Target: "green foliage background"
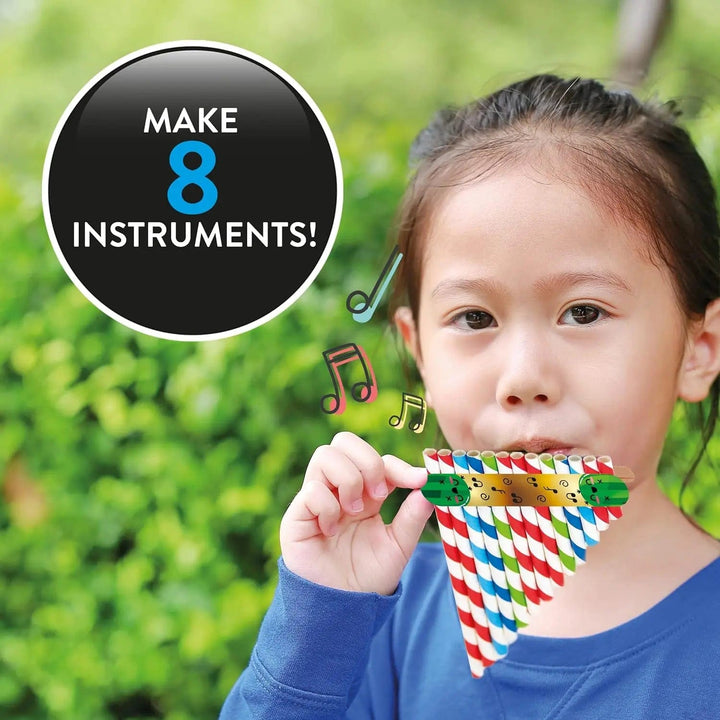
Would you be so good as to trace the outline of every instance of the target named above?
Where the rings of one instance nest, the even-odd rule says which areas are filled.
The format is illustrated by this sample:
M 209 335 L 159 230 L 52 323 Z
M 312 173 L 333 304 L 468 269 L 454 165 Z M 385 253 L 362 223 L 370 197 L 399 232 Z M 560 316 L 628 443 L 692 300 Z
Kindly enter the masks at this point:
M 421 392 L 411 367 L 406 375 L 398 343 L 380 316 L 363 327 L 352 321 L 343 305 L 349 290 L 371 286 L 393 242 L 390 228 L 407 173 L 406 156 L 410 141 L 440 104 L 463 102 L 526 75 L 547 70 L 610 79 L 613 71 L 618 3 L 610 0 L 396 1 L 244 0 L 181 1 L 1 0 L 0 13 L 0 485 L 0 715 L 4 718 L 80 720 L 213 718 L 246 663 L 275 585 L 279 519 L 299 486 L 311 452 L 342 428 L 359 433 L 380 450 L 419 464 L 421 447 L 436 444 L 432 415 L 422 436 L 390 429 L 386 419 L 399 408 L 402 390 Z M 126 54 L 153 43 L 186 39 L 214 40 L 239 46 L 272 60 L 302 84 L 324 113 L 339 146 L 344 176 L 344 211 L 334 250 L 313 286 L 285 313 L 260 328 L 228 340 L 200 343 L 162 341 L 129 330 L 98 312 L 69 281 L 52 251 L 41 214 L 41 176 L 45 152 L 56 122 L 77 91 L 102 68 Z M 718 74 L 720 19 L 714 0 L 686 0 L 676 5 L 672 25 L 640 93 L 680 99 L 688 126 L 715 178 L 720 180 L 720 83 Z M 321 351 L 349 340 L 361 343 L 372 359 L 381 393 L 371 406 L 350 405 L 340 418 L 319 412 L 319 397 L 330 389 Z M 679 405 L 660 471 L 672 498 L 697 448 L 697 432 L 688 431 L 684 407 Z M 706 458 L 685 501 L 706 528 L 720 535 L 720 506 L 715 469 Z M 391 498 L 385 510 L 390 519 L 399 498 Z M 713 437 L 709 457 L 717 459 L 720 448 Z

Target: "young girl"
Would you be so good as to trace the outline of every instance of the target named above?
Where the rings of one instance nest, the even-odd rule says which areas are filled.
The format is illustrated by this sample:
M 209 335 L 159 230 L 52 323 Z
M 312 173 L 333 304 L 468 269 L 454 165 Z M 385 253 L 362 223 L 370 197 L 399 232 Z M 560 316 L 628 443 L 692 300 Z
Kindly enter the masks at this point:
M 711 718 L 720 713 L 720 545 L 669 501 L 656 483 L 656 472 L 676 399 L 697 403 L 712 394 L 711 413 L 703 435 L 706 443 L 716 420 L 720 366 L 720 232 L 711 180 L 687 133 L 675 124 L 674 105 L 642 104 L 629 92 L 610 92 L 596 81 L 543 74 L 518 82 L 462 108 L 441 110 L 412 146 L 415 172 L 401 205 L 398 244 L 404 258 L 397 277 L 395 322 L 422 375 L 426 396 L 450 448 L 605 455 L 634 472 L 630 499 L 575 573 L 537 611 L 504 656 L 477 678 L 471 677 L 442 546 L 417 542 L 433 508 L 420 493 L 428 472 L 382 452 L 351 433 L 340 433 L 311 457 L 302 487 L 282 518 L 278 587 L 249 664 L 222 706 L 221 720 L 277 718 L 296 720 L 423 718 Z M 394 487 L 411 488 L 390 526 L 384 524 L 378 511 Z

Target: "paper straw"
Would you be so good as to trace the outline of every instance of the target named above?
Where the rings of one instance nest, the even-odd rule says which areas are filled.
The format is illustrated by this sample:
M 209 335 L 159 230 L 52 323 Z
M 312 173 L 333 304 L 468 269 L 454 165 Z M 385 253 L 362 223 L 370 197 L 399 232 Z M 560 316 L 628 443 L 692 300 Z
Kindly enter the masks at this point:
M 489 506 L 464 506 L 468 527 L 480 530 L 485 547 L 490 573 L 498 601 L 498 605 L 508 644 L 516 639 L 518 626 L 510 588 L 506 574 L 504 560 L 500 548 L 498 534 L 492 510 Z M 458 450 L 453 453 L 453 457 L 457 472 L 482 474 L 483 468 L 479 458 L 473 458 L 474 468 L 470 469 L 470 460 L 465 451 Z
M 436 506 L 435 510 L 445 557 L 451 581 L 451 585 L 470 669 L 472 676 L 477 678 L 482 676 L 484 668 L 494 661 L 496 654 L 490 640 L 489 631 L 480 624 L 479 632 L 472 610 L 470 595 L 465 581 L 458 549 L 455 542 L 450 513 L 447 508 Z M 440 472 L 436 450 L 427 447 L 422 453 L 426 469 L 431 473 Z
M 622 516 L 622 507 L 554 506 L 508 506 L 434 506 L 464 643 L 472 677 L 482 677 L 485 669 L 507 654 L 509 646 L 517 637 L 517 628 L 525 626 L 541 601 L 552 599 L 555 586 L 563 586 L 565 575 L 573 575 L 578 564 L 585 561 L 587 547 L 599 542 L 599 533 L 608 527 L 611 520 Z M 614 475 L 612 459 L 608 456 L 585 456 L 542 453 L 437 450 L 427 447 L 423 452 L 425 468 L 431 473 L 506 475 L 510 473 L 527 475 L 595 473 Z M 537 477 L 538 491 L 553 492 L 553 488 L 543 488 L 542 477 Z M 504 487 L 489 479 L 493 492 Z
M 586 560 L 587 543 L 580 515 L 577 507 L 567 506 L 558 509 L 563 509 L 570 542 L 578 564 L 583 564 Z M 550 455 L 550 461 L 556 474 L 569 474 L 570 470 L 566 455 L 562 454 Z M 577 492 L 572 495 L 566 494 L 566 500 L 582 498 Z M 570 484 L 566 481 L 561 481 L 561 484 L 565 483 Z
M 597 466 L 600 473 L 609 474 L 614 474 L 612 459 L 608 454 L 603 456 L 597 457 Z M 609 506 L 607 509 L 611 518 L 616 519 L 623 516 L 623 510 L 622 506 Z
M 537 607 L 543 598 L 539 594 L 525 527 L 520 507 L 514 506 L 506 506 L 506 511 L 511 540 L 513 544 L 523 590 L 527 600 L 527 606 L 530 613 Z M 510 453 L 501 450 L 494 455 L 498 470 L 506 474 L 514 474 L 514 468 L 510 458 Z
M 592 509 L 586 505 L 580 505 L 578 509 L 582 524 L 587 546 L 589 547 L 598 543 L 600 531 L 596 524 L 595 514 Z M 582 474 L 585 472 L 581 456 L 576 454 L 568 456 L 567 461 L 569 472 L 573 474 Z
M 518 627 L 527 626 L 529 619 L 529 613 L 528 600 L 522 576 L 514 539 L 506 506 L 491 506 L 491 511 L 497 533 L 499 547 L 505 568 L 505 572 L 514 612 Z M 497 458 L 494 452 L 488 450 L 481 452 L 470 450 L 467 454 L 470 467 L 479 460 L 484 474 L 497 475 L 499 471 Z M 534 586 L 534 576 L 531 572 L 533 582 Z M 503 485 L 498 485 L 501 490 Z
M 501 560 L 498 553 L 487 544 L 492 541 L 480 518 L 479 508 L 465 506 L 458 509 L 463 511 L 462 530 L 468 534 L 470 551 L 474 560 L 477 578 L 488 619 L 488 625 L 495 649 L 501 656 L 507 653 L 509 644 L 513 642 L 517 635 L 517 627 L 512 610 L 512 606 Z M 452 471 L 461 474 L 469 474 L 464 451 L 451 452 L 447 450 L 441 450 L 438 457 L 452 463 Z
M 601 531 L 603 531 L 609 527 L 611 517 L 607 507 L 592 507 L 592 510 L 595 516 L 597 528 Z M 596 456 L 592 455 L 587 455 L 582 458 L 584 473 L 599 473 Z
M 577 561 L 576 554 L 571 542 L 569 530 L 564 508 L 563 507 L 551 507 L 543 508 L 543 510 L 548 510 L 558 546 L 558 554 L 567 574 L 573 575 L 576 569 Z M 542 474 L 555 474 L 554 464 L 552 454 L 548 453 L 541 453 L 537 458 Z M 547 488 L 543 488 L 544 492 L 550 492 Z
M 570 569 L 571 560 L 574 569 L 574 556 L 569 556 L 563 549 L 562 558 L 549 507 L 537 506 L 536 509 L 547 561 L 553 581 L 562 585 L 560 578 L 564 578 L 565 574 L 571 574 Z M 525 453 L 524 459 L 529 473 L 538 474 L 542 473 L 538 455 L 534 453 Z
M 494 655 L 499 658 L 505 655 L 509 644 L 495 588 L 491 577 L 489 561 L 481 534 L 468 524 L 466 514 L 463 507 L 449 507 L 455 541 L 462 558 L 463 575 L 468 589 L 472 591 L 471 610 L 477 624 L 488 627 L 490 640 L 494 649 Z M 450 449 L 440 449 L 437 454 L 440 472 L 447 473 L 455 473 L 456 469 Z
M 547 561 L 542 532 L 539 525 L 540 521 L 535 507 L 521 506 L 520 508 L 525 527 L 525 530 L 539 594 L 542 599 L 548 600 L 553 597 L 555 585 L 550 567 Z M 514 473 L 519 474 L 529 473 L 525 458 L 525 453 L 518 451 L 510 452 L 510 458 Z M 564 581 L 564 575 L 560 573 L 558 585 L 562 585 Z

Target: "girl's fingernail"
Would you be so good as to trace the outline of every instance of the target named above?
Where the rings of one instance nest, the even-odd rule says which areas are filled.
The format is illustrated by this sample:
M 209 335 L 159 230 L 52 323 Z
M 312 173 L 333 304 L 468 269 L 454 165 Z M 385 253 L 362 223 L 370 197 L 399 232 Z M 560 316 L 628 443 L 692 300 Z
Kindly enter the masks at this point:
M 333 536 L 337 534 L 338 529 L 338 525 L 336 523 L 332 523 L 327 529 L 327 536 Z
M 372 493 L 374 497 L 379 498 L 385 498 L 388 494 L 387 486 L 383 482 L 375 487 Z
M 364 508 L 364 504 L 362 499 L 357 499 L 359 500 L 354 501 L 351 507 L 352 511 L 353 512 L 358 513 L 356 512 L 361 512 Z

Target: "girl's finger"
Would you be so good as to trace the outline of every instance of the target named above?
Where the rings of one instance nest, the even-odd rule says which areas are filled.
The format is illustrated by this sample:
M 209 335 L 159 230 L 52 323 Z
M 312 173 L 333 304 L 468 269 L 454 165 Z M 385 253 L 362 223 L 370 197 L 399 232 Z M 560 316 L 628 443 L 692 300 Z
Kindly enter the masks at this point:
M 385 470 L 385 476 L 388 482 L 396 487 L 409 488 L 413 489 L 423 487 L 427 481 L 428 474 L 425 468 L 413 466 L 401 459 L 391 455 L 384 455 L 382 458 Z
M 317 535 L 319 530 L 324 536 L 331 536 L 336 533 L 341 511 L 338 499 L 328 486 L 320 482 L 312 482 L 305 485 L 292 501 L 281 522 L 283 526 L 285 539 L 292 542 L 301 541 Z
M 341 449 L 327 444 L 318 448 L 313 455 L 306 471 L 303 487 L 313 483 L 320 483 L 337 491 L 337 496 L 344 511 L 350 514 L 359 514 L 364 508 L 363 496 L 364 486 L 364 479 L 358 467 Z
M 342 451 L 355 464 L 362 476 L 365 489 L 369 496 L 378 499 L 386 497 L 388 493 L 388 489 L 385 479 L 385 468 L 382 459 L 377 451 L 367 442 L 355 434 L 348 432 L 340 432 L 334 436 L 331 445 Z

